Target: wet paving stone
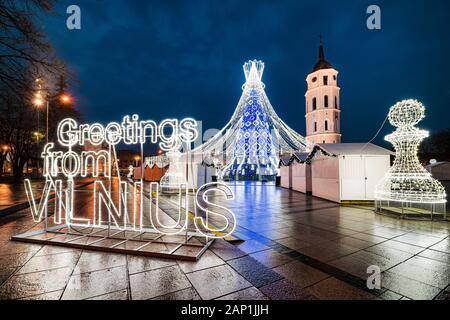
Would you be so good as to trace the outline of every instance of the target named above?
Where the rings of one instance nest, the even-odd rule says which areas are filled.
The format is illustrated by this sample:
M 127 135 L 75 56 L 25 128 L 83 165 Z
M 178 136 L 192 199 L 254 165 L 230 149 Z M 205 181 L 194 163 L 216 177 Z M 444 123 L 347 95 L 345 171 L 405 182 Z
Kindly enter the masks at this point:
M 63 293 L 63 290 L 58 290 L 56 291 L 50 292 L 38 295 L 23 298 L 20 300 L 59 300 L 61 297 Z
M 70 268 L 64 268 L 60 269 L 50 270 L 39 272 L 19 275 L 15 275 L 7 280 L 0 288 L 0 299 L 17 299 L 32 296 L 64 289 L 69 279 L 72 269 Z
M 163 295 L 152 299 L 153 300 L 201 300 L 201 299 L 197 292 L 192 288 L 188 288 L 179 291 Z
M 70 248 L 66 247 L 49 245 L 45 245 L 37 252 L 35 256 L 41 256 L 57 254 L 62 253 L 66 253 L 68 252 L 73 253 L 77 253 L 81 254 L 81 250 L 77 249 Z
M 325 243 L 322 242 L 318 245 L 314 245 L 298 249 L 297 251 L 305 255 L 313 258 L 323 262 L 327 262 L 341 257 L 349 255 L 355 252 L 359 251 L 359 249 L 347 246 L 329 242 L 328 241 Z
M 283 238 L 285 239 L 280 239 L 276 241 L 278 243 L 284 246 L 293 250 L 296 250 L 300 248 L 310 246 L 311 244 L 311 243 L 297 239 L 293 238 Z
M 256 240 L 248 240 L 236 246 L 239 248 L 239 249 L 248 254 L 249 254 L 260 251 L 269 249 L 269 247 Z
M 274 268 L 282 265 L 292 261 L 292 259 L 288 256 L 280 253 L 272 249 L 268 249 L 270 250 L 266 250 L 251 254 L 250 256 L 269 268 Z
M 110 268 L 121 266 L 125 266 L 127 262 L 126 255 L 117 254 L 100 252 L 90 251 L 83 251 L 74 270 L 74 274 L 79 274 L 84 273 Z
M 421 252 L 420 252 L 419 256 L 438 261 L 445 263 L 450 265 L 450 254 L 444 252 L 428 249 Z
M 403 235 L 409 232 L 408 230 L 405 230 L 387 227 L 376 227 L 376 228 L 369 230 L 365 231 L 365 233 L 380 237 L 386 238 L 389 239 Z
M 398 293 L 409 298 L 416 300 L 430 300 L 437 296 L 441 290 L 441 289 L 409 278 L 406 276 L 387 271 L 382 273 L 381 283 L 383 287 Z
M 372 247 L 371 249 L 380 248 L 391 248 L 396 250 L 405 252 L 410 254 L 415 255 L 424 250 L 424 248 L 422 247 L 417 246 L 400 242 L 393 240 L 388 240 L 388 241 L 378 244 Z
M 434 260 L 422 257 L 413 257 L 407 261 L 398 265 L 393 268 L 389 269 L 389 272 L 405 276 L 411 279 L 436 287 L 443 289 L 447 287 L 450 282 L 450 265 Z
M 441 293 L 436 297 L 436 300 L 446 300 L 444 301 L 450 300 L 450 291 L 446 291 Z
M 5 267 L 0 269 L 0 285 L 1 285 L 19 268 L 13 267 Z
M 210 247 L 213 252 L 222 259 L 226 261 L 232 259 L 238 258 L 246 255 L 247 254 L 232 244 L 229 243 L 223 240 L 216 240 Z
M 306 289 L 309 293 L 322 300 L 370 300 L 377 299 L 376 296 L 369 293 L 356 288 L 346 283 L 335 278 L 328 278 Z
M 385 246 L 382 244 L 371 247 L 367 248 L 363 251 L 368 252 L 370 252 L 375 254 L 386 258 L 395 262 L 399 262 L 404 261 L 412 257 L 413 255 L 414 254 L 410 253 Z
M 189 281 L 181 270 L 179 266 L 172 266 L 131 275 L 130 276 L 131 294 L 133 300 L 146 300 L 191 287 L 191 285 Z
M 400 300 L 402 297 L 402 295 L 401 295 L 389 290 L 387 290 L 379 296 L 380 299 L 385 300 Z
M 355 248 L 362 250 L 375 245 L 375 243 L 351 237 L 352 236 L 345 236 L 347 237 L 342 237 L 338 239 L 334 240 L 335 243 Z
M 103 270 L 79 274 L 75 274 L 71 276 L 66 288 L 62 297 L 63 300 L 81 300 L 118 291 L 121 290 L 126 289 L 128 285 L 126 267 L 122 266 Z
M 440 242 L 445 237 L 438 237 L 425 235 L 418 233 L 411 232 L 406 234 L 399 237 L 396 237 L 395 240 L 401 242 L 418 246 L 426 248 L 434 245 Z
M 447 238 L 432 246 L 429 248 L 431 249 L 443 252 L 450 253 L 450 239 L 448 238 Z
M 217 266 L 225 264 L 226 263 L 211 251 L 207 250 L 198 261 L 194 262 L 188 261 L 184 261 L 178 260 L 178 264 L 184 273 L 188 273 Z
M 350 299 L 361 297 L 367 276 L 367 267 L 374 264 L 387 271 L 382 276 L 381 299 L 432 299 L 449 288 L 450 225 L 446 222 L 408 221 L 374 214 L 370 209 L 346 207 L 284 189 L 232 185 L 236 195 L 234 206 L 239 224 L 237 233 L 245 242 L 235 245 L 222 240 L 217 240 L 198 262 L 191 262 L 85 251 L 80 255 L 80 250 L 54 246 L 45 246 L 9 241 L 10 236 L 33 228 L 43 227 L 33 223 L 28 210 L 0 219 L 0 298 L 59 299 L 65 294 L 65 298 L 88 299 L 184 299 L 188 300 L 221 298 L 230 300 L 262 298 L 287 299 L 303 299 L 311 297 L 306 290 L 313 288 L 319 296 L 331 298 L 342 297 Z M 174 247 L 156 244 L 145 249 L 154 252 L 166 251 Z M 70 254 L 79 255 L 80 261 L 74 265 Z M 72 237 L 63 235 L 59 238 L 68 240 Z M 97 239 L 92 237 L 80 241 L 93 241 Z M 113 277 L 107 273 L 118 273 Z M 130 289 L 130 279 L 134 279 Z M 332 280 L 333 276 L 340 281 Z
M 26 253 L 33 252 L 35 253 L 40 250 L 42 246 L 34 244 L 23 243 L 19 242 L 11 241 L 9 241 L 1 247 L 0 248 L 0 256 L 5 255 L 9 255 L 17 253 Z
M 197 291 L 200 295 L 202 299 L 212 299 L 232 293 L 252 286 L 247 280 L 229 266 L 228 265 L 224 265 L 208 269 L 202 270 L 187 274 L 187 276 Z
M 22 266 L 25 264 L 34 256 L 35 252 L 26 252 L 22 253 L 18 253 L 0 256 L 0 266 L 5 266 L 9 268 L 12 267 L 17 267 Z
M 278 267 L 273 270 L 278 273 L 293 283 L 297 285 L 302 288 L 307 287 L 323 280 L 329 277 L 329 275 L 307 265 L 298 261 L 294 261 L 279 267 Z
M 261 288 L 260 289 L 261 292 L 268 297 L 273 300 L 314 300 L 315 297 L 303 289 L 286 279 L 284 279 L 279 281 L 275 282 Z
M 127 258 L 129 273 L 132 274 L 143 272 L 175 265 L 177 264 L 175 260 L 171 259 L 165 259 L 161 258 L 149 257 L 138 256 L 128 255 Z
M 121 290 L 114 292 L 102 295 L 96 296 L 85 300 L 112 300 L 117 301 L 128 300 L 128 290 L 124 289 L 125 290 Z
M 368 268 L 373 265 L 379 267 L 382 272 L 390 268 L 403 261 L 402 257 L 393 256 L 387 257 L 376 254 L 372 252 L 364 251 L 360 251 L 353 254 L 334 260 L 329 262 L 329 264 L 341 270 L 344 270 L 349 273 L 359 278 L 366 280 L 368 276 Z
M 370 234 L 366 234 L 368 233 L 360 232 L 362 233 L 357 233 L 350 236 L 353 238 L 359 239 L 361 240 L 370 242 L 376 244 L 384 242 L 388 240 L 388 239 L 383 237 L 377 236 Z
M 256 287 L 261 287 L 268 284 L 279 280 L 284 278 L 278 274 L 255 259 L 250 256 L 246 256 L 244 257 L 228 261 L 228 264 L 246 279 Z
M 261 291 L 254 287 L 251 287 L 246 289 L 232 293 L 228 295 L 216 299 L 219 300 L 227 300 L 231 301 L 240 300 L 268 300 L 270 299 L 261 292 Z
M 28 261 L 17 273 L 18 274 L 30 273 L 35 272 L 66 267 L 73 268 L 77 262 L 81 253 L 82 252 L 66 252 L 52 255 L 40 256 L 35 256 Z

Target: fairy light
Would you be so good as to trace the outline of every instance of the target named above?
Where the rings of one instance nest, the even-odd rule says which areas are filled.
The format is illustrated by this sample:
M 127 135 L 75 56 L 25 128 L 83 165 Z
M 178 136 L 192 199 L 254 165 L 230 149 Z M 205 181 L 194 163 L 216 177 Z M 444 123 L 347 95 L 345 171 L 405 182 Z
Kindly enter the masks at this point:
M 292 129 L 278 117 L 265 92 L 265 86 L 261 79 L 264 71 L 264 62 L 256 60 L 250 60 L 243 65 L 246 82 L 242 87 L 243 92 L 235 111 L 228 123 L 215 135 L 205 143 L 197 147 L 190 152 L 194 158 L 202 158 L 204 164 L 215 167 L 220 181 L 226 176 L 233 178 L 237 177 L 251 177 L 261 175 L 272 176 L 278 174 L 279 153 L 292 153 L 296 151 L 305 152 L 312 149 L 312 144 L 307 142 L 305 138 Z M 172 162 L 163 180 L 170 180 L 168 176 L 175 178 L 177 170 Z
M 445 190 L 441 183 L 433 178 L 429 172 L 420 164 L 417 154 L 419 145 L 424 138 L 428 137 L 429 133 L 425 130 L 421 130 L 415 127 L 425 116 L 425 107 L 417 100 L 409 99 L 397 103 L 389 110 L 389 120 L 391 124 L 397 128 L 393 133 L 386 136 L 385 140 L 393 144 L 396 150 L 396 157 L 393 165 L 379 184 L 375 188 L 375 200 L 396 201 L 411 203 L 446 203 L 446 195 Z

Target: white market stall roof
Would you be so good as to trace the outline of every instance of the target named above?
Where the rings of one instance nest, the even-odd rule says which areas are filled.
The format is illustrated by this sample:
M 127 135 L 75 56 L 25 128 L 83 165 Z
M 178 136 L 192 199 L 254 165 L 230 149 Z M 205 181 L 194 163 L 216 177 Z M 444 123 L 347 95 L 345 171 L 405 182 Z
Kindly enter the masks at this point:
M 280 166 L 290 166 L 293 162 L 302 163 L 310 163 L 313 158 L 318 154 L 321 154 L 326 156 L 335 157 L 341 155 L 395 155 L 395 152 L 389 150 L 373 144 L 371 143 L 341 143 L 337 144 L 316 144 L 310 153 L 294 151 L 291 155 L 287 156 L 283 156 L 280 160 Z
M 364 143 L 340 143 L 336 144 L 317 144 L 320 148 L 329 153 L 336 156 L 343 155 L 395 155 L 395 152 L 376 145 L 371 143 L 368 144 Z

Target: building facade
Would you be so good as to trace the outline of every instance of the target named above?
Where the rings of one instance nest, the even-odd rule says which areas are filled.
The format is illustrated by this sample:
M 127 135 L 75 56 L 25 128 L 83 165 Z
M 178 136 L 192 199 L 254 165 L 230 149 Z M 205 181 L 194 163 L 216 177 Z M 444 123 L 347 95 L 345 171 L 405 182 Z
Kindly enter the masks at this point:
M 313 143 L 341 143 L 340 122 L 340 115 L 341 111 L 340 98 L 340 89 L 337 81 L 338 73 L 325 58 L 322 40 L 321 39 L 318 61 L 315 65 L 312 71 L 307 77 L 307 90 L 305 95 L 306 103 L 306 140 Z

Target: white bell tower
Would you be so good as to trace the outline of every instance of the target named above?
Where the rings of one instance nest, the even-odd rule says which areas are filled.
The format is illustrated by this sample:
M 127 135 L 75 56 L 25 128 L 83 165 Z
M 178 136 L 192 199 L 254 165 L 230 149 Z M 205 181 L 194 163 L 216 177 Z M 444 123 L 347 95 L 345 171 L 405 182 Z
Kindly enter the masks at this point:
M 306 140 L 313 143 L 341 143 L 340 124 L 340 115 L 341 111 L 340 100 L 340 89 L 337 84 L 338 71 L 334 69 L 325 59 L 323 45 L 321 36 L 318 61 L 306 79 L 308 88 L 305 94 L 306 102 Z

